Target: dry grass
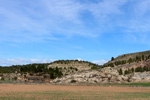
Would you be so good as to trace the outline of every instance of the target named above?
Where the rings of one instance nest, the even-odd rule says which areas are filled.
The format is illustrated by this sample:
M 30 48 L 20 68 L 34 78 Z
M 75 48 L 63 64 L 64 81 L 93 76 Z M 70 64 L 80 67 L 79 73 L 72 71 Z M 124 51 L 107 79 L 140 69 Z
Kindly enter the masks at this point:
M 150 87 L 129 87 L 113 86 L 109 87 L 109 86 L 71 86 L 50 85 L 46 84 L 38 85 L 30 85 L 12 84 L 0 84 L 0 100 L 67 100 L 65 99 L 70 100 L 150 100 Z

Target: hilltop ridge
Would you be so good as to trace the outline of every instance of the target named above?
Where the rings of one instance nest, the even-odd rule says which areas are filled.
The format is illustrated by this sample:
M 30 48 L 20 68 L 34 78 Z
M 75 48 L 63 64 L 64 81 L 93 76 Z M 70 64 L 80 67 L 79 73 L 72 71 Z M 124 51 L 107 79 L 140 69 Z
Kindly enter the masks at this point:
M 149 56 L 150 54 L 150 50 L 141 52 L 132 53 L 124 54 L 119 56 L 115 58 L 112 62 L 120 60 L 128 60 L 130 57 L 132 59 L 137 57 L 138 56 L 143 56 L 141 55 L 145 56 Z
M 42 82 L 63 83 L 90 83 L 116 83 L 121 82 L 119 83 L 126 82 L 138 82 L 136 81 L 143 82 L 150 82 L 150 51 L 143 51 L 145 52 L 130 53 L 121 55 L 115 58 L 112 57 L 111 61 L 108 62 L 103 65 L 98 65 L 87 61 L 71 60 L 60 60 L 49 63 L 41 64 L 35 64 L 19 65 L 15 65 L 8 67 L 0 67 L 0 80 L 11 80 L 25 82 Z

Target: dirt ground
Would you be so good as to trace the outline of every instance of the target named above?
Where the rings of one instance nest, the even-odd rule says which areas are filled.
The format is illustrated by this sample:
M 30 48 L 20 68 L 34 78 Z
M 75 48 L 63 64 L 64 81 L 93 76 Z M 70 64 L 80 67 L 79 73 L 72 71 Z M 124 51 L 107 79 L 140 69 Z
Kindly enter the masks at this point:
M 71 100 L 69 99 L 76 100 L 92 100 L 89 98 L 93 98 L 96 100 L 103 100 L 101 99 L 109 100 L 113 100 L 118 98 L 120 100 L 125 100 L 123 99 L 127 96 L 129 97 L 125 99 L 138 100 L 150 100 L 150 87 L 132 87 L 122 86 L 124 87 L 118 86 L 62 86 L 58 85 L 42 84 L 35 85 L 19 84 L 0 84 L 0 100 L 16 100 L 17 98 L 17 92 L 19 95 L 18 97 L 24 99 L 22 100 L 26 100 L 28 98 L 25 98 L 26 96 L 31 97 L 33 97 L 29 99 L 29 97 L 28 100 L 50 100 L 50 99 L 57 100 L 62 99 L 60 100 L 65 100 L 65 98 Z M 120 97 L 121 96 L 123 97 Z M 39 97 L 41 98 L 38 98 Z M 62 98 L 59 98 L 60 97 Z
M 124 87 L 120 86 L 64 86 L 58 85 L 42 84 L 34 85 L 18 84 L 0 84 L 0 93 L 9 92 L 29 92 L 44 91 L 59 91 L 57 90 L 65 91 L 69 91 L 73 92 L 80 91 L 102 91 L 109 92 L 107 91 L 112 92 L 144 92 L 148 93 L 146 92 L 150 93 L 150 87 L 132 87 L 122 86 Z

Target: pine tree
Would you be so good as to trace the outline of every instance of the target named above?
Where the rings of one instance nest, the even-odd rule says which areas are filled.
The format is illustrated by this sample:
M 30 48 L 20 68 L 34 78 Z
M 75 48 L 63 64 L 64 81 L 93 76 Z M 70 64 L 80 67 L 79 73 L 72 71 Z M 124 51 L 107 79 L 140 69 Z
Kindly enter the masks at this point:
M 132 70 L 131 68 L 132 73 L 136 70 L 132 67 Z
M 114 59 L 114 57 L 112 57 L 111 60 L 112 62 Z
M 121 68 L 120 68 L 119 72 L 118 70 L 120 76 L 121 74 L 122 76 L 123 72 Z

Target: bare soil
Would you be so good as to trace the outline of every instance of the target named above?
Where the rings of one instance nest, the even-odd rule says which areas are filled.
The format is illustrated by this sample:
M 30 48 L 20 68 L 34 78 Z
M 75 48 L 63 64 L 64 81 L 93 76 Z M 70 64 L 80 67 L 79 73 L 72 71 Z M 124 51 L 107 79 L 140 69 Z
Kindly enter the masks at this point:
M 89 99 L 98 100 L 117 100 L 115 99 L 124 100 L 146 100 L 150 100 L 150 87 L 130 87 L 112 86 L 62 86 L 58 85 L 42 84 L 33 85 L 25 84 L 0 84 L 0 100 L 15 100 L 19 98 L 25 100 L 51 100 L 49 99 L 57 100 L 61 99 L 62 100 L 66 99 L 81 100 L 91 100 Z
M 130 87 L 122 86 L 124 87 L 120 86 L 64 86 L 58 85 L 42 84 L 33 85 L 19 84 L 0 84 L 0 93 L 9 92 L 28 92 L 43 91 L 55 91 L 60 90 L 65 91 L 69 91 L 73 92 L 78 91 L 104 91 L 108 92 L 106 91 L 113 92 L 146 92 L 150 93 L 150 87 Z

